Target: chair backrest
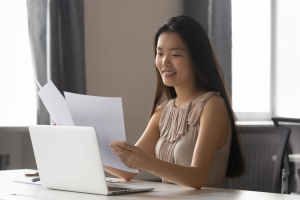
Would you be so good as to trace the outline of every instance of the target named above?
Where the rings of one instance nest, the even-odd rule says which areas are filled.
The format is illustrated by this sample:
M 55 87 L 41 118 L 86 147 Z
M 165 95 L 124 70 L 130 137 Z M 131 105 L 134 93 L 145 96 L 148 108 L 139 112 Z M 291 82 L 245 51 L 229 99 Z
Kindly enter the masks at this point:
M 289 122 L 296 123 L 300 123 L 300 118 L 291 118 L 277 117 L 272 117 L 272 120 L 275 126 L 279 126 L 279 122 L 281 121 L 282 122 Z
M 282 193 L 286 193 L 289 194 L 290 192 L 289 182 L 290 182 L 289 178 L 291 174 L 291 170 L 288 153 L 292 153 L 291 146 L 288 146 L 286 152 L 284 156 L 284 164 L 283 171 L 284 169 L 284 174 L 282 182 Z M 287 122 L 296 123 L 300 123 L 300 118 L 295 118 L 277 117 L 272 117 L 272 120 L 275 126 L 280 126 L 279 122 Z M 296 181 L 300 176 L 300 169 L 298 171 L 298 175 L 299 177 L 296 178 Z M 297 183 L 299 181 L 295 182 Z M 289 144 L 291 145 L 291 143 Z M 291 184 L 293 184 L 292 182 Z
M 238 178 L 231 179 L 227 178 L 225 181 L 225 188 L 246 190 L 268 192 L 281 193 L 281 183 L 282 167 L 284 155 L 288 141 L 290 135 L 291 129 L 287 127 L 264 127 L 246 126 L 237 127 L 241 136 L 241 143 L 244 156 L 246 164 L 246 170 L 245 174 Z

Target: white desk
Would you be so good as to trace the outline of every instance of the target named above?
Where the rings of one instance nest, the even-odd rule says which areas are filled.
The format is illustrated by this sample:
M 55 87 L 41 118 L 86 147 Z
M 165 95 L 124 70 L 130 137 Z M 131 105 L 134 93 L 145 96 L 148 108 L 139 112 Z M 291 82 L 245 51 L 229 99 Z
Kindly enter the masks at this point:
M 129 181 L 131 182 L 121 181 L 123 183 L 134 185 L 141 185 L 155 187 L 155 190 L 151 192 L 137 193 L 121 195 L 107 196 L 79 193 L 46 189 L 38 185 L 25 184 L 12 182 L 13 180 L 27 173 L 36 172 L 33 170 L 8 170 L 6 171 L 0 171 L 0 199 L 25 200 L 51 199 L 54 200 L 80 200 L 125 199 L 135 200 L 140 199 L 144 200 L 161 199 L 165 200 L 168 199 L 194 199 L 217 200 L 254 200 L 252 199 L 258 200 L 262 199 L 267 200 L 300 200 L 299 196 L 288 195 L 268 193 L 225 189 L 203 188 L 200 190 L 196 190 L 181 186 L 176 185 L 141 181 Z M 9 195 L 11 194 L 18 194 L 16 195 Z

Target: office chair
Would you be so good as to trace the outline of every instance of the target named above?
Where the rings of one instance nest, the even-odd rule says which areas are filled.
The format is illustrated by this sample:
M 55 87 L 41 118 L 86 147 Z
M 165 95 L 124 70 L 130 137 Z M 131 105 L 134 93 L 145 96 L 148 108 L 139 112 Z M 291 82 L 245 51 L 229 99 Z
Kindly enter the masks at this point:
M 284 157 L 284 166 L 282 170 L 282 193 L 290 193 L 289 188 L 289 179 L 291 174 L 290 172 L 291 170 L 289 162 L 288 152 L 286 150 Z M 274 126 L 279 126 L 279 122 L 285 122 L 300 123 L 300 119 L 298 118 L 292 118 L 276 117 L 272 117 L 272 120 L 274 124 Z M 300 173 L 299 168 L 298 173 L 299 179 L 300 177 Z
M 266 192 L 281 193 L 281 188 L 282 168 L 284 155 L 289 138 L 291 129 L 287 127 L 263 127 L 247 126 L 238 127 L 239 132 L 241 136 L 241 144 L 245 160 L 246 166 L 246 172 L 240 177 L 232 179 L 226 178 L 224 186 L 229 189 L 236 189 L 245 190 Z

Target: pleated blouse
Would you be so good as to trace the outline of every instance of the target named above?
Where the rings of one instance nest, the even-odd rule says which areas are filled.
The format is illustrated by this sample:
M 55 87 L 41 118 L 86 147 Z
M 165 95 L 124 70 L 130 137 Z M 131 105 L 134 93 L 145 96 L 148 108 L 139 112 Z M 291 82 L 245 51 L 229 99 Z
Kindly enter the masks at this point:
M 179 108 L 175 107 L 174 104 L 175 99 L 169 100 L 160 105 L 164 107 L 159 124 L 160 136 L 155 148 L 155 157 L 161 160 L 180 165 L 187 166 L 191 166 L 194 150 L 199 132 L 201 114 L 206 103 L 212 96 L 220 94 L 213 91 L 210 91 L 189 102 L 186 106 Z M 229 119 L 228 126 L 228 131 L 226 143 L 222 148 L 216 150 L 212 164 L 206 181 L 204 186 L 211 187 L 223 187 L 223 183 L 225 178 L 230 150 L 232 130 Z M 163 178 L 162 178 L 162 183 L 173 183 Z

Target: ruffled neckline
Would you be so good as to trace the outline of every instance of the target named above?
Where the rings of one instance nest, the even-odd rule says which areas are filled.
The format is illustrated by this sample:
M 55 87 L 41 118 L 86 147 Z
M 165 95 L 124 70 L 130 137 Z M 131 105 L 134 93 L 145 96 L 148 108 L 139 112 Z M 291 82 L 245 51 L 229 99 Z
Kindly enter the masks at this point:
M 175 99 L 172 99 L 167 102 L 165 106 L 161 117 L 160 126 L 160 132 L 161 130 L 160 136 L 166 140 L 166 141 L 173 142 L 177 141 L 188 132 L 188 126 L 195 126 L 199 122 L 201 114 L 206 102 L 214 95 L 218 95 L 220 94 L 213 91 L 211 91 L 201 95 L 195 99 L 191 101 L 184 106 L 179 108 L 177 108 L 174 104 Z
M 181 107 L 180 108 L 176 107 L 174 103 L 175 103 L 176 98 L 169 100 L 172 101 L 173 108 L 176 109 L 183 109 L 193 102 L 194 101 L 198 101 L 196 100 L 202 97 L 202 96 L 208 93 L 209 92 L 202 94 L 196 98 L 188 102 L 185 106 Z

